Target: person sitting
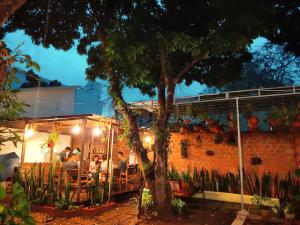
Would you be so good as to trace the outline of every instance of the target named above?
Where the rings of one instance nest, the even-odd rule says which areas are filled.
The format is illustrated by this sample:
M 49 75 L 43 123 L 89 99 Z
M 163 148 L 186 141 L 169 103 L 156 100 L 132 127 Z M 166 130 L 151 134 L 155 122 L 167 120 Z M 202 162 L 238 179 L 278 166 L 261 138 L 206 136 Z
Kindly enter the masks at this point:
M 60 158 L 62 162 L 64 162 L 68 161 L 68 157 L 69 159 L 72 155 L 71 149 L 70 147 L 66 147 L 61 153 Z
M 118 161 L 119 159 L 118 169 L 120 169 L 120 172 L 123 173 L 126 171 L 127 167 L 126 161 L 124 157 L 124 155 L 122 151 L 119 151 L 118 154 Z
M 77 169 L 79 168 L 80 158 L 80 150 L 81 149 L 77 148 L 73 150 L 71 158 L 70 156 L 65 164 L 64 162 L 63 169 L 64 170 L 73 169 Z
M 102 160 L 101 164 L 100 169 L 101 172 L 105 172 L 106 173 L 107 172 L 107 168 L 108 164 L 107 155 L 103 154 L 105 155 L 102 155 Z
M 99 170 L 100 164 L 100 160 L 98 155 L 94 155 L 93 158 L 94 159 L 90 162 L 89 169 L 89 173 L 94 174 Z

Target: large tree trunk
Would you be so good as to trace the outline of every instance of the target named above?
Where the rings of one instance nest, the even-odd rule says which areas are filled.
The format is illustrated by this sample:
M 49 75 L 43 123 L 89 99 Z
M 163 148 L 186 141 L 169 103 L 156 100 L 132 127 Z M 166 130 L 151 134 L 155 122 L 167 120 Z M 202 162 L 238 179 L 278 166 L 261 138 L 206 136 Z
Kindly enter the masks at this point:
M 164 135 L 168 135 L 167 134 L 166 130 L 163 130 L 159 127 L 155 135 L 155 152 L 156 156 L 155 173 L 155 178 L 156 203 L 156 207 L 158 214 L 158 216 L 168 218 L 172 215 L 172 210 L 171 199 L 172 195 L 170 187 L 167 176 L 168 164 L 168 138 Z
M 0 5 L 0 26 L 3 26 L 7 20 L 15 11 L 16 10 L 22 6 L 26 1 L 27 0 L 1 0 Z
M 138 125 L 136 121 L 135 117 L 132 111 L 128 106 L 122 95 L 121 86 L 120 88 L 121 83 L 109 68 L 106 68 L 110 71 L 112 79 L 109 81 L 110 85 L 110 89 L 109 91 L 114 103 L 118 108 L 122 115 L 125 119 L 129 125 L 129 136 L 127 137 L 129 144 L 131 148 L 138 156 L 139 162 L 139 166 L 146 181 L 147 187 L 150 189 L 154 202 L 156 198 L 155 185 L 155 176 L 154 169 L 153 165 L 149 159 L 147 154 L 147 150 L 143 146 L 140 135 Z

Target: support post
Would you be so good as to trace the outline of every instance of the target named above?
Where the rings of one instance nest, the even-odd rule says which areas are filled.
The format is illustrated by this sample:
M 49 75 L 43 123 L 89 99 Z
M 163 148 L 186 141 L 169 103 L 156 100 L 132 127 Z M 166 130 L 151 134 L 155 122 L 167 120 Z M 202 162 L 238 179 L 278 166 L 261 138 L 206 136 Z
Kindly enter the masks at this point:
M 244 186 L 243 169 L 243 157 L 242 153 L 241 136 L 240 122 L 239 107 L 239 98 L 236 98 L 236 110 L 237 122 L 237 126 L 238 144 L 239 160 L 239 164 L 240 180 L 241 198 L 241 202 L 242 212 L 244 209 Z
M 81 140 L 81 148 L 80 157 L 78 173 L 77 178 L 77 202 L 81 201 L 80 200 L 81 184 L 81 180 L 83 165 L 84 154 L 85 144 L 86 132 L 85 132 L 87 120 L 85 117 L 82 122 L 82 126 L 81 127 L 82 131 Z
M 26 136 L 26 130 L 28 129 L 29 125 L 30 124 L 25 123 L 25 126 L 22 140 L 22 144 L 21 157 L 21 164 L 23 164 L 25 159 L 26 143 L 26 139 L 25 134 Z
M 110 174 L 110 179 L 109 188 L 108 201 L 110 201 L 112 193 L 113 183 L 113 159 L 112 155 L 113 151 L 114 137 L 114 130 L 112 127 L 111 131 L 111 135 L 110 152 L 110 158 L 109 162 L 110 172 L 109 170 Z

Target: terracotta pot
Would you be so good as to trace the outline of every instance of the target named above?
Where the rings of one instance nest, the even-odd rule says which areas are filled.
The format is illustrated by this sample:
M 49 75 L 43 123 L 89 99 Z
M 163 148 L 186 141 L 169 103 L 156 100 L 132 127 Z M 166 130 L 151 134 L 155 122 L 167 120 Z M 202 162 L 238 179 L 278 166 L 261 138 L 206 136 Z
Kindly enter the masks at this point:
M 273 120 L 269 120 L 271 121 L 269 122 L 272 127 L 277 127 L 282 125 L 282 122 L 278 120 L 272 119 Z
M 271 214 L 269 209 L 260 209 L 260 215 L 263 217 L 269 217 L 270 215 Z
M 194 124 L 193 129 L 195 132 L 199 132 L 201 128 L 201 126 L 199 125 L 195 125 Z
M 180 126 L 179 132 L 180 134 L 184 134 L 189 132 L 189 130 L 186 126 L 182 126 L 181 128 Z
M 219 125 L 215 125 L 213 126 L 209 129 L 210 131 L 211 132 L 217 134 L 221 131 L 221 127 Z
M 211 126 L 217 123 L 213 120 L 209 119 L 208 118 L 205 122 L 207 126 Z
M 192 120 L 185 120 L 183 121 L 186 126 L 190 125 L 191 121 Z
M 169 181 L 170 186 L 172 191 L 175 192 L 179 192 L 180 190 L 180 185 L 179 181 Z
M 48 145 L 49 148 L 53 148 L 55 144 L 53 142 L 49 142 Z
M 295 214 L 293 213 L 285 213 L 285 219 L 290 220 L 294 220 L 295 218 Z
M 258 125 L 259 121 L 257 117 L 255 116 L 249 116 L 248 119 L 248 125 L 249 131 L 256 131 L 258 129 Z
M 296 121 L 292 122 L 291 126 L 294 128 L 300 128 L 300 121 Z
M 185 191 L 189 190 L 190 188 L 189 184 L 185 181 L 180 181 L 180 189 L 184 190 Z

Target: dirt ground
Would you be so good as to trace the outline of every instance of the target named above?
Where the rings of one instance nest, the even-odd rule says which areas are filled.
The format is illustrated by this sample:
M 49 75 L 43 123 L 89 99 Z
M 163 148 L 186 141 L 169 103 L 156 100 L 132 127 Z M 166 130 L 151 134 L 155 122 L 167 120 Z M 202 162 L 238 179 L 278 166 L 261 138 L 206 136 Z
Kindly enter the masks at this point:
M 46 214 L 37 213 L 33 212 L 32 215 L 36 219 L 37 225 L 69 225 L 73 224 L 75 225 L 79 224 L 86 225 L 230 225 L 234 219 L 236 215 L 236 213 L 239 209 L 239 205 L 227 203 L 208 201 L 204 202 L 191 203 L 187 214 L 183 216 L 174 218 L 173 220 L 165 221 L 158 221 L 154 219 L 146 219 L 148 218 L 137 219 L 136 214 L 136 206 L 131 203 L 126 203 L 120 204 L 115 208 L 103 213 L 100 215 L 92 218 L 78 217 L 73 218 L 69 219 L 63 218 L 53 218 Z

